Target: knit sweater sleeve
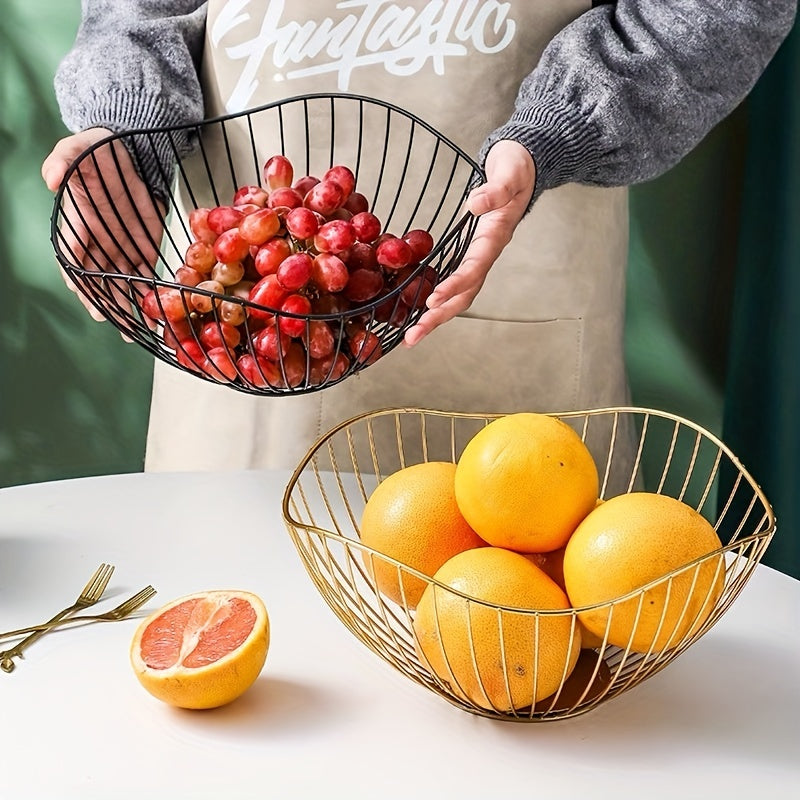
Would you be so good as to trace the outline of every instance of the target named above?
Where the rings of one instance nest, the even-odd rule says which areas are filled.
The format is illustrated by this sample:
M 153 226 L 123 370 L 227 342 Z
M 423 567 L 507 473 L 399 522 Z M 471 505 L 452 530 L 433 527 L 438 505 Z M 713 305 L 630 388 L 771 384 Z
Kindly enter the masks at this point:
M 81 21 L 73 46 L 59 65 L 54 80 L 56 97 L 66 126 L 73 132 L 92 127 L 105 127 L 114 132 L 198 122 L 203 119 L 204 105 L 198 74 L 205 32 L 206 2 L 196 0 L 83 0 Z M 162 188 L 162 176 L 170 172 L 175 160 L 192 150 L 191 137 L 184 132 L 169 137 L 161 135 L 151 137 L 147 146 L 136 148 L 142 176 L 155 188 Z
M 620 0 L 591 9 L 565 28 L 551 41 L 533 72 L 522 83 L 511 118 L 486 139 L 480 157 L 499 139 L 519 140 L 531 153 L 538 170 L 534 200 L 546 189 L 573 182 L 603 186 L 629 185 L 652 179 L 672 167 L 745 98 L 793 25 L 797 0 Z

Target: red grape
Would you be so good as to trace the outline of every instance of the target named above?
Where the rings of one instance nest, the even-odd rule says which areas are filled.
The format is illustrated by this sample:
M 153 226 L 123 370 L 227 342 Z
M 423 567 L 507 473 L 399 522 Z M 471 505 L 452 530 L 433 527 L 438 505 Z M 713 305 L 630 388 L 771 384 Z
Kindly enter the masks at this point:
M 283 384 L 283 380 L 277 365 L 260 356 L 248 354 L 244 354 L 238 359 L 237 364 L 238 369 L 247 383 L 257 388 L 265 388 L 269 387 L 280 388 Z
M 239 345 L 241 337 L 239 330 L 232 325 L 224 322 L 209 321 L 203 325 L 198 337 L 203 347 L 207 350 L 217 347 L 223 347 L 234 348 Z
M 238 262 L 218 262 L 211 271 L 211 279 L 218 282 L 224 286 L 233 286 L 240 282 L 244 276 L 245 269 L 243 263 Z
M 281 222 L 275 210 L 271 208 L 262 208 L 244 217 L 238 228 L 241 238 L 250 245 L 261 245 L 277 234 L 281 226 Z
M 310 189 L 303 199 L 302 204 L 307 207 L 324 215 L 328 216 L 341 206 L 344 198 L 344 193 L 342 187 L 336 182 L 329 180 L 322 180 Z
M 246 185 L 239 188 L 234 194 L 233 203 L 234 206 L 241 206 L 247 204 L 251 204 L 262 208 L 266 206 L 268 195 L 268 191 L 257 185 Z
M 271 191 L 268 200 L 268 206 L 277 210 L 284 206 L 289 209 L 299 207 L 303 205 L 303 196 L 293 189 L 287 186 L 277 188 Z
M 263 170 L 263 178 L 270 190 L 274 190 L 280 188 L 290 187 L 293 179 L 293 167 L 291 161 L 285 156 L 278 154 L 269 158 L 264 165 Z
M 238 377 L 238 373 L 234 358 L 230 351 L 227 347 L 222 346 L 212 348 L 207 351 L 207 360 L 204 365 L 206 374 L 221 382 L 232 382 Z
M 327 252 L 335 254 L 341 253 L 351 247 L 355 242 L 355 232 L 351 222 L 340 220 L 332 220 L 322 225 L 314 238 L 314 246 L 320 252 Z
M 194 287 L 204 279 L 203 275 L 195 269 L 185 265 L 178 268 L 175 273 L 175 282 L 184 286 Z
M 342 352 L 338 352 L 321 359 L 312 359 L 310 364 L 309 373 L 309 382 L 313 385 L 318 386 L 328 382 L 336 381 L 346 373 L 350 366 L 350 362 L 346 354 Z
M 207 217 L 207 222 L 208 226 L 215 234 L 219 235 L 232 228 L 236 228 L 244 217 L 243 212 L 230 206 L 218 206 L 209 210 Z
M 348 268 L 352 271 L 359 269 L 377 269 L 379 265 L 374 247 L 369 244 L 361 242 L 355 242 L 347 252 L 345 258 Z
M 255 351 L 261 356 L 276 363 L 280 357 L 285 355 L 291 342 L 291 337 L 281 332 L 279 326 L 269 326 L 255 333 L 252 338 L 252 344 Z
M 280 285 L 276 275 L 267 275 L 255 284 L 250 292 L 249 299 L 252 303 L 272 309 L 276 310 L 280 308 L 288 293 Z M 272 313 L 258 309 L 251 309 L 250 314 L 256 318 L 269 319 L 274 318 L 274 312 Z
M 289 234 L 297 239 L 304 240 L 310 239 L 315 236 L 320 227 L 320 223 L 316 213 L 309 209 L 304 207 L 299 207 L 290 210 L 286 215 L 285 220 L 286 229 Z
M 184 367 L 196 372 L 204 372 L 204 368 L 207 360 L 206 355 L 199 343 L 191 338 L 180 340 L 176 349 L 176 358 L 179 364 Z
M 192 293 L 190 296 L 190 301 L 193 308 L 200 313 L 209 313 L 220 302 L 220 298 L 209 295 L 198 293 Z M 224 286 L 219 282 L 215 280 L 207 280 L 198 284 L 196 288 L 219 294 L 224 293 Z
M 319 183 L 319 179 L 313 176 L 306 175 L 298 179 L 292 186 L 303 198 L 313 186 Z
M 249 243 L 242 237 L 237 229 L 233 228 L 223 232 L 217 239 L 213 246 L 213 251 L 217 261 L 227 263 L 239 262 L 249 255 Z
M 254 260 L 254 266 L 256 271 L 263 276 L 276 273 L 282 261 L 291 256 L 291 248 L 287 241 L 281 238 L 273 238 L 261 246 L 256 253 Z
M 336 342 L 332 329 L 326 322 L 319 320 L 310 320 L 308 326 L 308 330 L 303 334 L 302 339 L 311 358 L 323 358 L 331 354 L 335 347 Z
M 303 288 L 311 278 L 312 274 L 313 262 L 312 257 L 307 253 L 303 252 L 299 252 L 289 256 L 281 262 L 276 273 L 278 281 L 283 288 L 291 292 L 295 292 Z
M 312 301 L 312 310 L 314 314 L 321 315 L 338 315 L 342 314 L 350 309 L 350 303 L 341 293 L 335 293 L 323 292 Z
M 140 306 L 143 313 L 152 320 L 162 320 L 164 319 L 160 304 L 158 295 L 156 289 L 150 289 L 143 294 L 141 301 Z
M 291 294 L 281 303 L 280 310 L 287 313 L 301 316 L 296 317 L 282 316 L 278 317 L 278 326 L 283 333 L 295 338 L 302 336 L 306 329 L 306 320 L 302 317 L 311 313 L 311 301 L 303 295 L 297 294 Z
M 366 243 L 372 242 L 377 239 L 381 232 L 382 225 L 379 219 L 372 213 L 366 211 L 355 214 L 352 218 L 351 223 L 358 241 Z
M 346 200 L 343 207 L 355 215 L 369 210 L 369 203 L 366 197 L 361 192 L 353 191 Z
M 177 289 L 161 287 L 158 291 L 158 297 L 161 309 L 164 319 L 174 321 L 186 318 L 192 309 L 183 291 Z
M 187 249 L 184 258 L 185 264 L 195 270 L 201 273 L 207 273 L 210 271 L 217 259 L 212 245 L 202 241 L 194 241 Z
M 211 210 L 207 208 L 195 208 L 189 214 L 189 226 L 196 240 L 212 245 L 217 235 L 208 225 L 208 216 Z
M 425 302 L 435 287 L 437 275 L 433 268 L 427 267 L 422 274 L 411 280 L 401 291 L 401 296 L 403 300 L 409 307 L 413 308 L 420 309 L 425 307 Z
M 362 329 L 354 333 L 350 338 L 349 343 L 351 352 L 358 363 L 365 364 L 371 364 L 378 360 L 382 354 L 382 350 L 379 338 L 375 334 Z
M 183 318 L 178 320 L 165 322 L 163 333 L 164 344 L 171 349 L 176 350 L 180 341 L 192 338 L 193 334 L 193 329 L 191 321 L 187 318 Z
M 421 229 L 414 229 L 407 232 L 403 237 L 411 249 L 412 255 L 412 261 L 417 262 L 422 261 L 433 250 L 434 242 L 432 235 L 428 231 Z
M 355 185 L 355 177 L 352 171 L 347 167 L 343 165 L 334 165 L 324 173 L 322 181 L 330 180 L 336 182 L 341 188 L 343 192 L 342 203 L 350 196 L 354 189 Z
M 402 239 L 392 236 L 384 239 L 376 248 L 376 254 L 378 262 L 387 269 L 397 270 L 410 264 L 412 260 L 412 253 L 410 245 Z
M 331 253 L 320 253 L 313 260 L 311 279 L 318 288 L 325 292 L 338 292 L 344 289 L 349 279 L 349 271 L 342 259 Z
M 364 303 L 378 296 L 384 287 L 384 279 L 382 273 L 376 270 L 359 268 L 351 272 L 348 282 L 344 290 L 345 296 L 351 301 L 357 303 Z
M 375 310 L 375 319 L 380 322 L 385 322 L 394 327 L 400 327 L 406 323 L 410 313 L 410 308 L 401 297 L 393 296 L 388 299 L 377 306 Z
M 285 385 L 294 388 L 302 384 L 306 377 L 307 356 L 302 346 L 295 342 L 290 345 L 285 356 L 279 361 L 278 366 L 279 370 L 284 378 Z

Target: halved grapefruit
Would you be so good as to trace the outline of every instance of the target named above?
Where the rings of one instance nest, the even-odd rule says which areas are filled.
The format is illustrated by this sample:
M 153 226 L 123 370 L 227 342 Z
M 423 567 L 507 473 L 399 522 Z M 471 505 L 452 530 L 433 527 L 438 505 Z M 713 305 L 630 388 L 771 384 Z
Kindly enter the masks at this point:
M 250 592 L 231 590 L 212 590 L 184 596 L 165 605 L 143 620 L 135 633 L 130 650 L 131 663 L 140 682 L 153 696 L 173 706 L 190 709 L 206 709 L 222 706 L 238 698 L 255 682 L 265 663 L 270 637 L 269 618 L 262 600 Z

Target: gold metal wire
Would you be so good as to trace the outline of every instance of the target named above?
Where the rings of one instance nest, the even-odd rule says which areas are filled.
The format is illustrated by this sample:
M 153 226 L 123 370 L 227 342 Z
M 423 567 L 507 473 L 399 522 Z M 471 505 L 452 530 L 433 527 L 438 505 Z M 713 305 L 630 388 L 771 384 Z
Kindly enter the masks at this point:
M 653 409 L 618 407 L 551 414 L 565 421 L 580 434 L 595 458 L 601 481 L 601 497 L 645 489 L 673 496 L 696 509 L 715 526 L 724 547 L 618 599 L 593 606 L 563 611 L 538 611 L 493 605 L 465 595 L 361 543 L 358 524 L 368 497 L 380 481 L 399 468 L 423 461 L 456 461 L 467 442 L 483 427 L 502 414 L 466 414 L 416 408 L 385 409 L 359 415 L 335 427 L 316 442 L 291 476 L 281 504 L 284 521 L 309 577 L 333 612 L 358 640 L 401 673 L 458 707 L 483 717 L 526 722 L 563 719 L 586 713 L 656 674 L 707 632 L 721 617 L 744 588 L 775 532 L 775 515 L 762 489 L 722 440 L 688 419 Z M 446 680 L 432 671 L 415 643 L 414 614 L 403 594 L 398 604 L 379 593 L 372 568 L 378 563 L 392 565 L 403 593 L 404 577 L 412 576 L 434 586 L 434 603 L 458 597 L 469 620 L 490 610 L 496 617 L 502 674 L 501 689 L 491 696 L 478 662 L 471 624 L 466 625 L 474 675 L 483 699 L 479 705 L 471 701 L 450 665 Z M 521 709 L 514 706 L 504 630 L 518 620 L 531 620 L 530 663 L 525 666 L 535 690 L 540 626 L 547 617 L 568 617 L 573 631 L 580 611 L 605 610 L 609 616 L 602 646 L 580 652 L 588 679 L 576 697 L 568 697 L 564 682 L 554 695 Z M 648 589 L 666 589 L 664 608 L 653 645 L 662 633 L 668 637 L 668 648 L 637 653 L 632 647 L 633 634 L 627 648 L 608 644 L 608 633 L 615 614 L 635 603 L 637 621 Z M 679 638 L 663 628 L 676 580 L 690 576 L 690 585 L 673 630 L 687 626 L 689 632 Z M 686 626 L 689 600 L 700 579 L 709 589 L 698 615 Z M 709 569 L 725 573 L 720 596 L 711 597 L 716 579 L 707 580 Z M 654 464 L 660 465 L 655 474 L 644 474 Z

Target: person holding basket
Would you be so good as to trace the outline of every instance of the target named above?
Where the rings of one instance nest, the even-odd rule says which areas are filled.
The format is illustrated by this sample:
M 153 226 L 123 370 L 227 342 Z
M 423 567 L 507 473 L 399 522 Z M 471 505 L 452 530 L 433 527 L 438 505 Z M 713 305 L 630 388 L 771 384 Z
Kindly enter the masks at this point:
M 401 405 L 460 411 L 560 411 L 627 405 L 629 394 L 623 348 L 628 222 L 627 186 L 657 177 L 676 164 L 747 95 L 793 25 L 797 0 L 620 0 L 614 4 L 578 0 L 439 0 L 350 0 L 290 3 L 280 0 L 143 0 L 122 4 L 101 0 L 85 0 L 76 42 L 59 67 L 54 85 L 64 119 L 73 134 L 57 143 L 41 169 L 47 185 L 55 192 L 72 162 L 87 147 L 114 132 L 191 123 L 307 93 L 340 92 L 387 100 L 425 120 L 484 166 L 487 181 L 473 190 L 466 205 L 479 218 L 475 236 L 458 270 L 434 289 L 422 318 L 406 333 L 405 343 L 359 375 L 322 391 L 290 397 L 258 398 L 210 384 L 156 361 L 145 466 L 149 470 L 294 467 L 311 444 L 327 429 L 358 412 Z M 137 172 L 123 148 L 117 148 L 127 187 L 135 199 L 159 181 L 156 169 Z M 186 136 L 177 154 L 190 165 L 197 145 Z M 161 218 L 145 218 L 143 227 L 151 240 L 160 236 Z M 81 223 L 91 225 L 91 208 L 83 208 Z

